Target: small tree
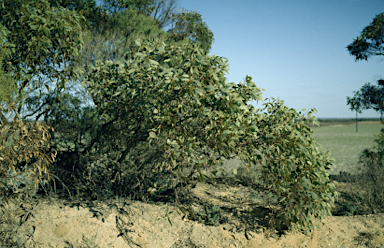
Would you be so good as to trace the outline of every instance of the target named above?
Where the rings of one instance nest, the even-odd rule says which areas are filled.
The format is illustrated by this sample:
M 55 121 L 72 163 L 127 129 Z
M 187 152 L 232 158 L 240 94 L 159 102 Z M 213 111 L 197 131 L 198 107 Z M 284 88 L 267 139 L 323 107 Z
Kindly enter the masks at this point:
M 347 105 L 350 105 L 350 109 L 358 112 L 362 114 L 362 110 L 368 109 L 372 109 L 380 113 L 380 120 L 382 121 L 384 110 L 384 80 L 380 79 L 377 83 L 378 85 L 376 86 L 369 83 L 363 85 L 361 89 L 355 92 L 353 97 L 347 97 Z

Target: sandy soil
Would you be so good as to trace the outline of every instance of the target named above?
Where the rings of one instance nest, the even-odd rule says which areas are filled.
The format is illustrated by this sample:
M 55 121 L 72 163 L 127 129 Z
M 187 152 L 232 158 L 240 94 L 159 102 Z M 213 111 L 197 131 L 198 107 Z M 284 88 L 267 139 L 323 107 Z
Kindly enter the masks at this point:
M 86 202 L 62 200 L 46 196 L 41 196 L 14 204 L 10 203 L 5 205 L 7 210 L 1 213 L 1 235 L 9 235 L 9 244 L 14 243 L 14 247 L 55 247 L 59 248 L 70 247 L 114 247 L 118 248 L 131 247 L 152 248 L 205 247 L 209 248 L 220 247 L 334 247 L 384 247 L 384 214 L 357 216 L 333 216 L 322 221 L 320 230 L 316 230 L 312 237 L 296 233 L 286 233 L 276 239 L 267 237 L 269 232 L 265 219 L 268 209 L 262 205 L 262 196 L 249 197 L 251 193 L 248 188 L 241 186 L 232 187 L 227 185 L 199 183 L 193 190 L 193 195 L 197 202 L 220 206 L 228 221 L 218 226 L 209 226 L 190 220 L 176 208 L 164 203 L 158 204 L 149 204 L 121 199 L 115 199 L 102 202 L 98 201 Z M 165 213 L 169 213 L 169 220 Z

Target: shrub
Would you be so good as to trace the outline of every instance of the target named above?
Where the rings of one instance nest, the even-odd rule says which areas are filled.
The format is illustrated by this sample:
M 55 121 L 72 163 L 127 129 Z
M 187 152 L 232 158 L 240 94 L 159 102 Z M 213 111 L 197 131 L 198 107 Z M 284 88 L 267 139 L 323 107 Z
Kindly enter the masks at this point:
M 227 219 L 223 216 L 222 217 L 222 212 L 220 207 L 216 205 L 212 206 L 204 206 L 204 209 L 199 211 L 195 211 L 191 206 L 188 211 L 189 213 L 189 219 L 202 223 L 207 225 L 218 226 L 223 223 L 225 223 Z
M 310 110 L 307 116 L 295 110 L 284 105 L 283 101 L 273 99 L 269 102 L 264 104 L 264 108 L 260 112 L 255 119 L 257 127 L 257 136 L 254 140 L 253 156 L 242 157 L 243 161 L 248 161 L 256 165 L 261 163 L 261 172 L 262 188 L 271 193 L 278 199 L 269 218 L 269 222 L 272 227 L 280 231 L 285 229 L 296 230 L 310 235 L 315 226 L 316 220 L 329 216 L 338 196 L 334 183 L 330 183 L 328 171 L 332 165 L 332 161 L 328 153 L 320 151 L 317 143 L 313 137 L 313 132 L 309 125 L 318 123 L 312 115 L 315 110 Z
M 273 100 L 260 109 L 253 106 L 248 102 L 262 100 L 260 89 L 256 86 L 251 77 L 247 76 L 244 83 L 227 83 L 225 77 L 228 68 L 225 58 L 208 55 L 201 50 L 198 45 L 185 42 L 170 44 L 137 41 L 136 46 L 124 61 L 99 61 L 89 74 L 83 84 L 89 91 L 95 104 L 95 126 L 81 129 L 90 136 L 90 141 L 82 145 L 75 144 L 78 153 L 89 159 L 87 163 L 78 163 L 74 167 L 77 184 L 90 194 L 98 182 L 103 182 L 106 188 L 121 196 L 133 196 L 138 199 L 145 199 L 148 192 L 154 193 L 174 189 L 180 185 L 217 176 L 224 159 L 239 158 L 247 168 L 261 167 L 261 176 L 263 188 L 278 199 L 274 214 L 270 219 L 271 226 L 280 230 L 287 228 L 301 231 L 309 235 L 314 228 L 314 218 L 321 218 L 329 215 L 337 194 L 327 174 L 333 163 L 327 153 L 320 152 L 309 125 L 316 121 L 311 110 L 307 116 L 285 106 L 282 101 Z M 102 156 L 106 155 L 104 163 L 96 169 L 92 164 Z
M 357 178 L 357 182 L 363 193 L 361 195 L 362 203 L 368 206 L 371 210 L 374 213 L 378 211 L 384 211 L 384 159 L 384 127 L 380 133 L 375 139 L 375 145 L 362 151 L 359 160 L 360 169 L 361 173 Z

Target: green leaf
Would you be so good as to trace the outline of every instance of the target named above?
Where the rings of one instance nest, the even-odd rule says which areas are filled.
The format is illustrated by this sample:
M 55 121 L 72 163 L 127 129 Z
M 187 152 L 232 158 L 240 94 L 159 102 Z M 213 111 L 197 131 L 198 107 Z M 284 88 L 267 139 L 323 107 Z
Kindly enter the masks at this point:
M 150 132 L 149 134 L 150 138 L 157 139 L 157 135 L 153 132 Z
M 150 64 L 155 65 L 159 65 L 159 63 L 157 61 L 153 60 L 150 59 L 149 62 L 150 60 Z
M 219 79 L 216 74 L 213 74 L 213 78 L 215 81 L 219 81 Z
M 121 94 L 123 92 L 120 91 L 118 92 L 117 92 L 111 96 L 115 97 Z
M 207 85 L 205 89 L 208 91 L 206 92 L 211 92 L 216 90 L 218 88 L 216 86 L 212 85 Z
M 223 133 L 224 135 L 228 135 L 232 133 L 232 131 L 228 130 L 224 130 Z
M 195 91 L 195 92 L 201 96 L 203 96 L 205 92 L 203 89 L 197 88 L 193 90 Z

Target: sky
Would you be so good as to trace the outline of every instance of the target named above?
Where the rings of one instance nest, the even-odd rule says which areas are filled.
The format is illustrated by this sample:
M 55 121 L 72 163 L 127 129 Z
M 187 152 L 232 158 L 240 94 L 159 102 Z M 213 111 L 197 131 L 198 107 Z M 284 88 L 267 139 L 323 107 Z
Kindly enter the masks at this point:
M 278 0 L 178 0 L 179 7 L 189 11 L 196 11 L 202 15 L 203 19 L 214 34 L 214 41 L 210 53 L 227 58 L 229 62 L 229 74 L 227 78 L 228 82 L 242 83 L 247 75 L 251 76 L 258 87 L 265 89 L 263 93 L 264 98 L 278 98 L 284 101 L 287 106 L 298 110 L 316 108 L 318 112 L 314 115 L 318 118 L 355 118 L 356 113 L 350 110 L 346 103 L 346 96 L 353 96 L 353 91 L 358 91 L 367 81 L 376 84 L 378 79 L 384 78 L 384 56 L 371 57 L 368 61 L 355 61 L 354 57 L 350 55 L 346 48 L 360 34 L 363 29 L 371 23 L 377 14 L 384 12 L 384 1 L 356 0 L 321 0 L 316 1 Z M 357 116 L 364 118 L 380 117 L 380 114 L 372 110 L 366 110 Z

